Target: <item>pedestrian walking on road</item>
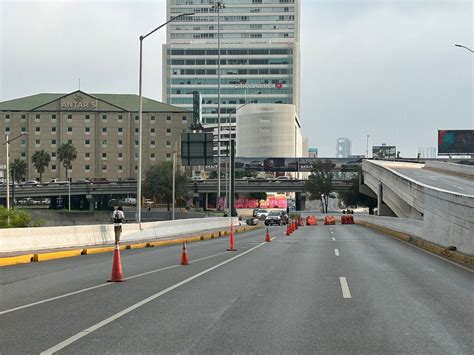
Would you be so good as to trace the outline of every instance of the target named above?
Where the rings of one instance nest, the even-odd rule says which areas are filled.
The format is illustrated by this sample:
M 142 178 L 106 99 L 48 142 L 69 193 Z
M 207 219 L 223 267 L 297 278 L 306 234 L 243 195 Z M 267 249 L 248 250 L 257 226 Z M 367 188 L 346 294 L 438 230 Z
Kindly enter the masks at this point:
M 122 224 L 125 217 L 123 210 L 123 209 L 120 205 L 113 213 L 113 218 L 115 237 L 115 244 L 119 244 L 122 231 Z

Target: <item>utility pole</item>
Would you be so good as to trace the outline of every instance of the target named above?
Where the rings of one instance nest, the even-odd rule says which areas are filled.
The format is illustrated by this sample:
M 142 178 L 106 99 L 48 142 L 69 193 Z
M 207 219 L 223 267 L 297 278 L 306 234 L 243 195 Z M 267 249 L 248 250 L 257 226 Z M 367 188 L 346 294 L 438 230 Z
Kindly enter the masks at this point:
M 366 139 L 366 159 L 370 158 L 369 157 L 369 134 L 367 134 Z

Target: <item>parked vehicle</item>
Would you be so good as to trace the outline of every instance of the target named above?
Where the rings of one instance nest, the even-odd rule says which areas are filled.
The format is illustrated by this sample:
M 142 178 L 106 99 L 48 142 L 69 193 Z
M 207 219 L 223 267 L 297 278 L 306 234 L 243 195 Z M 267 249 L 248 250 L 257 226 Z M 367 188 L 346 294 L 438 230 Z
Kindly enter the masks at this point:
M 91 182 L 90 180 L 86 179 L 79 179 L 72 182 L 75 184 L 90 184 Z
M 264 219 L 268 216 L 269 212 L 267 210 L 263 209 L 259 209 L 256 214 L 256 217 L 259 219 Z
M 45 183 L 45 185 L 53 185 L 57 184 L 59 185 L 63 184 L 67 184 L 67 181 L 60 181 L 59 179 L 53 178 L 55 179 L 52 179 Z
M 30 186 L 38 186 L 40 183 L 38 181 L 34 180 L 31 180 L 24 182 L 23 185 Z
M 284 225 L 288 223 L 288 216 L 285 211 L 277 210 L 273 210 L 275 211 L 270 211 L 264 222 L 266 226 L 277 224 L 278 225 Z
M 257 217 L 257 213 L 260 208 L 254 208 L 252 214 L 253 217 Z

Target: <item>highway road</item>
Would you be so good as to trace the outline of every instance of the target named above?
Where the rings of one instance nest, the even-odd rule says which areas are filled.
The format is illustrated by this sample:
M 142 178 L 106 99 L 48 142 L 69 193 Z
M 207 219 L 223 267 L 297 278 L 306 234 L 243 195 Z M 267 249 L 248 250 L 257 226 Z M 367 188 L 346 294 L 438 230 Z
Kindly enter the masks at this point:
M 405 176 L 430 186 L 456 193 L 460 193 L 468 195 L 474 196 L 474 181 L 463 177 L 427 169 L 413 168 L 391 168 Z
M 236 235 L 237 252 L 227 252 L 228 238 L 188 244 L 190 266 L 179 266 L 181 248 L 177 246 L 122 251 L 122 261 L 126 283 L 106 283 L 111 271 L 112 254 L 98 254 L 1 268 L 0 339 L 0 354 L 48 353 L 77 353 L 86 354 L 109 353 L 279 353 L 438 354 L 473 354 L 474 285 L 472 272 L 399 241 L 357 225 L 303 227 L 286 238 L 283 227 L 271 227 L 273 241 L 265 244 L 263 228 Z

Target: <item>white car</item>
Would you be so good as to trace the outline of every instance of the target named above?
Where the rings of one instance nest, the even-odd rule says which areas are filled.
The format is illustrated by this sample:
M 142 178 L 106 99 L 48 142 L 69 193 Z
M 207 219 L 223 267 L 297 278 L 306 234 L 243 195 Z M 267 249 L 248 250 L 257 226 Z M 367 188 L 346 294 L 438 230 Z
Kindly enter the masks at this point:
M 264 219 L 268 216 L 269 212 L 267 210 L 263 209 L 259 209 L 256 213 L 256 217 L 259 219 Z
M 24 182 L 23 185 L 32 186 L 38 186 L 40 183 L 38 181 L 34 180 L 31 180 Z

